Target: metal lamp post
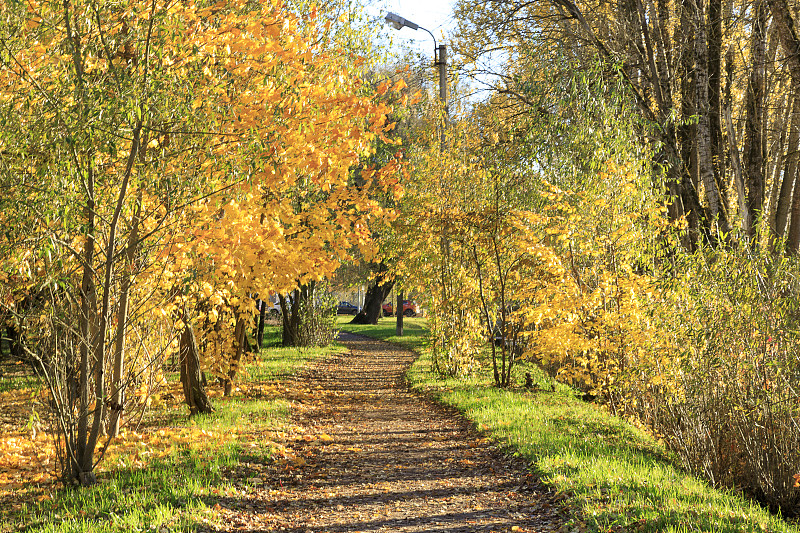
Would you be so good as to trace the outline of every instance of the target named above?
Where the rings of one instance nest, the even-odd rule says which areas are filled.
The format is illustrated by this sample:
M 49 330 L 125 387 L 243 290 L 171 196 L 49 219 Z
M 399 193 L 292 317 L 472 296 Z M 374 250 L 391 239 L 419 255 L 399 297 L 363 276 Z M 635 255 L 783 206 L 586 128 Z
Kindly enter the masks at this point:
M 392 12 L 388 12 L 385 18 L 386 22 L 391 25 L 397 30 L 407 27 L 413 30 L 422 29 L 430 35 L 434 42 L 434 66 L 437 67 L 439 78 L 439 98 L 443 108 L 444 115 L 443 119 L 444 123 L 441 134 L 440 152 L 445 153 L 446 132 L 446 128 L 449 118 L 449 112 L 447 98 L 447 52 L 446 45 L 441 45 L 437 46 L 435 37 L 432 32 Z M 396 315 L 396 336 L 403 336 L 403 311 L 404 291 L 399 291 L 397 297 L 395 309 Z
M 394 13 L 390 12 L 385 17 L 385 21 L 396 29 L 399 30 L 405 27 L 415 30 L 421 29 L 429 34 L 432 38 L 434 42 L 434 66 L 437 66 L 439 77 L 439 97 L 444 109 L 444 120 L 446 125 L 449 115 L 447 96 L 448 87 L 447 84 L 447 49 L 446 45 L 437 45 L 435 37 L 432 32 Z

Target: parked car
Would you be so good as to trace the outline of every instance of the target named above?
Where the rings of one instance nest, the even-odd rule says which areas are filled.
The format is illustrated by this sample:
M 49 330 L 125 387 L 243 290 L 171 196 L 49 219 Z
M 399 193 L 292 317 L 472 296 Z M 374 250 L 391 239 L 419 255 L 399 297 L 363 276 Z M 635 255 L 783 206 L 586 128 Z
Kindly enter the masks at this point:
M 337 314 L 347 314 L 356 315 L 359 311 L 358 305 L 357 306 L 345 301 L 340 301 L 337 305 Z
M 420 314 L 420 309 L 416 302 L 409 300 L 403 300 L 403 309 L 402 311 L 404 316 L 409 317 L 418 316 L 416 315 Z M 383 303 L 382 308 L 384 316 L 390 316 L 394 314 L 393 306 L 393 302 L 388 302 L 384 304 Z
M 267 312 L 269 316 L 275 318 L 279 317 L 282 313 L 282 308 L 281 310 L 280 302 L 276 302 L 272 304 L 267 304 L 266 312 Z
M 265 313 L 271 318 L 278 318 L 281 314 L 281 308 L 278 300 L 272 301 L 272 297 L 269 298 L 271 299 L 262 301 L 260 305 L 265 306 Z

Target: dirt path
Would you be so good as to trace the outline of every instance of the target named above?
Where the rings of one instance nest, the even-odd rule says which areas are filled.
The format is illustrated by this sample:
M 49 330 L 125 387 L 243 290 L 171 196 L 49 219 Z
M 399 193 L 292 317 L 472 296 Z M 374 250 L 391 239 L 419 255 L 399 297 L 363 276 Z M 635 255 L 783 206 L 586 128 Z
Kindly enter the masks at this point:
M 363 337 L 343 334 L 341 339 L 351 351 L 317 365 L 300 378 L 315 389 L 315 397 L 323 401 L 309 402 L 294 420 L 312 435 L 330 435 L 331 442 L 299 442 L 300 468 L 285 471 L 278 480 L 279 486 L 253 492 L 235 506 L 228 506 L 230 531 L 345 532 L 437 532 L 441 533 L 518 531 L 523 532 L 561 531 L 564 519 L 556 497 L 525 471 L 523 463 L 505 457 L 454 414 L 407 391 L 401 376 L 414 357 L 411 352 Z

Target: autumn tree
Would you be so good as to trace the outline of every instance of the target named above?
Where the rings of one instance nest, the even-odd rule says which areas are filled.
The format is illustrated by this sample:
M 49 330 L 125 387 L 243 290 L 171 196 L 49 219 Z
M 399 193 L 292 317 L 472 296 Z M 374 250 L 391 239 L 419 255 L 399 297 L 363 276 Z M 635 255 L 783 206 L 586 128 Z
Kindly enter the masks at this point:
M 407 85 L 408 73 L 407 69 L 398 67 L 394 72 L 388 73 L 385 68 L 371 73 L 374 85 L 389 84 L 393 89 L 384 93 L 383 97 L 394 109 L 389 119 L 394 124 L 386 139 L 377 139 L 375 149 L 370 159 L 372 165 L 381 165 L 389 161 L 397 161 L 402 162 L 413 132 L 411 124 L 415 106 L 419 103 L 419 88 Z M 392 268 L 393 260 L 393 252 L 390 238 L 387 233 L 393 231 L 390 225 L 374 225 L 371 229 L 376 245 L 380 247 L 380 253 L 375 257 L 364 257 L 358 258 L 368 267 L 369 275 L 364 277 L 364 281 L 367 285 L 363 308 L 350 322 L 360 324 L 377 324 L 378 318 L 383 315 L 382 305 L 395 286 L 397 280 Z M 388 208 L 395 208 L 402 197 L 403 191 L 402 185 L 403 171 L 390 178 L 387 188 L 374 197 L 379 204 Z M 360 172 L 357 168 L 353 177 L 355 185 L 360 186 L 361 180 Z
M 130 304 L 134 277 L 146 260 L 142 227 L 144 219 L 157 217 L 151 199 L 170 190 L 170 183 L 157 178 L 163 154 L 150 150 L 167 122 L 174 122 L 175 97 L 182 80 L 165 74 L 163 53 L 168 40 L 160 24 L 170 24 L 169 10 L 154 3 L 102 8 L 98 4 L 47 3 L 10 6 L 3 22 L 3 104 L 9 120 L 4 127 L 3 210 L 4 222 L 30 231 L 5 237 L 6 272 L 24 270 L 17 293 L 27 292 L 33 303 L 15 316 L 20 328 L 29 332 L 26 351 L 39 365 L 49 383 L 63 445 L 65 477 L 87 485 L 94 482 L 95 451 L 106 421 L 113 432 L 121 412 L 126 340 L 130 326 L 130 309 L 143 310 Z
M 238 2 L 217 4 L 133 1 L 113 6 L 48 2 L 9 6 L 2 24 L 3 44 L 2 105 L 7 118 L 3 130 L 3 223 L 22 231 L 3 235 L 3 271 L 12 293 L 6 306 L 19 330 L 25 332 L 24 350 L 43 372 L 50 387 L 61 443 L 65 478 L 92 485 L 104 425 L 112 434 L 127 403 L 124 392 L 138 373 L 125 366 L 132 332 L 138 332 L 137 351 L 144 350 L 150 359 L 141 363 L 152 368 L 181 331 L 191 347 L 200 311 L 198 304 L 203 283 L 209 283 L 208 302 L 216 295 L 232 312 L 235 333 L 253 307 L 247 296 L 293 287 L 299 280 L 323 277 L 350 247 L 369 244 L 362 217 L 381 215 L 367 195 L 347 188 L 349 170 L 384 131 L 386 108 L 358 89 L 358 79 L 347 78 L 344 57 L 332 59 L 315 44 L 315 25 L 269 4 Z M 297 189 L 323 191 L 295 198 L 300 209 L 287 207 L 286 194 Z M 214 249 L 213 238 L 227 234 L 229 249 Z M 381 186 L 380 173 L 368 171 L 369 186 Z M 248 232 L 258 236 L 259 249 L 248 246 Z M 155 329 L 173 331 L 157 339 L 147 333 Z M 234 340 L 234 353 L 241 353 L 241 333 Z M 232 381 L 236 366 L 226 369 Z
M 784 2 L 660 2 L 628 1 L 617 4 L 562 0 L 534 4 L 510 0 L 460 1 L 460 48 L 473 66 L 500 48 L 508 61 L 490 63 L 496 77 L 491 98 L 509 117 L 497 135 L 516 139 L 507 150 L 518 154 L 516 172 L 548 183 L 549 193 L 537 186 L 542 203 L 517 216 L 521 246 L 530 256 L 518 291 L 529 356 L 559 378 L 604 397 L 614 409 L 640 417 L 671 445 L 684 463 L 716 484 L 735 485 L 772 506 L 793 509 L 798 497 L 791 485 L 797 410 L 788 406 L 796 402 L 797 379 L 787 370 L 798 343 L 794 324 L 796 262 L 797 240 L 797 116 L 795 101 L 796 7 Z
M 654 135 L 654 175 L 662 174 L 672 221 L 684 216 L 690 225 L 682 244 L 690 250 L 700 237 L 711 243 L 727 240 L 737 225 L 750 240 L 785 239 L 796 172 L 793 143 L 797 143 L 788 92 L 792 64 L 776 61 L 781 48 L 789 58 L 793 54 L 791 33 L 778 30 L 793 26 L 793 11 L 779 2 L 733 3 L 723 9 L 722 2 L 624 2 L 619 9 L 611 9 L 609 5 L 561 0 L 536 5 L 512 0 L 481 2 L 463 1 L 458 5 L 463 53 L 476 61 L 496 45 L 508 51 L 512 65 L 523 63 L 529 49 L 545 55 L 562 54 L 581 68 L 590 68 L 596 56 L 620 66 L 618 73 L 633 94 L 642 120 L 657 127 L 641 129 L 643 134 Z M 522 95 L 526 77 L 516 76 L 514 68 L 498 72 L 496 88 L 506 95 Z M 524 98 L 516 98 L 521 110 L 527 107 Z M 789 238 L 789 250 L 797 248 Z

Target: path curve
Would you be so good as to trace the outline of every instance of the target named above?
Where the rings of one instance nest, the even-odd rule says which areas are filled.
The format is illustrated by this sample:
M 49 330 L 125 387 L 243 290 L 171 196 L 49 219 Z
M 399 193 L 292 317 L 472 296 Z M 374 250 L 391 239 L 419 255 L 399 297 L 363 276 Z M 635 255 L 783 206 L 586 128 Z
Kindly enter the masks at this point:
M 301 386 L 313 387 L 316 402 L 307 402 L 293 420 L 312 435 L 330 435 L 330 443 L 300 441 L 295 448 L 305 464 L 280 480 L 280 490 L 264 494 L 245 509 L 241 527 L 230 527 L 237 531 L 283 531 L 295 533 L 396 532 L 454 533 L 479 532 L 530 532 L 565 531 L 563 509 L 558 498 L 527 471 L 523 462 L 506 456 L 456 414 L 408 390 L 401 377 L 414 358 L 414 353 L 390 344 L 360 336 L 342 333 L 339 340 L 350 350 L 314 365 L 298 378 Z

